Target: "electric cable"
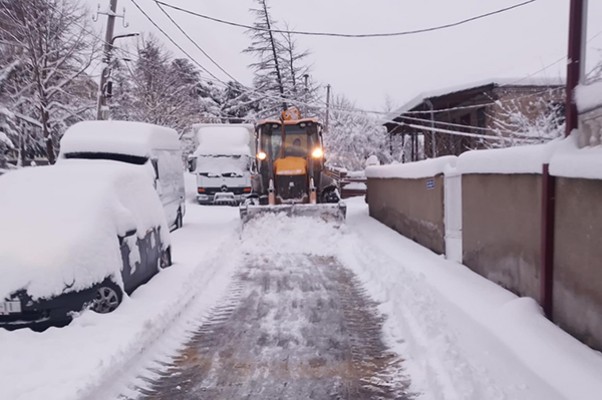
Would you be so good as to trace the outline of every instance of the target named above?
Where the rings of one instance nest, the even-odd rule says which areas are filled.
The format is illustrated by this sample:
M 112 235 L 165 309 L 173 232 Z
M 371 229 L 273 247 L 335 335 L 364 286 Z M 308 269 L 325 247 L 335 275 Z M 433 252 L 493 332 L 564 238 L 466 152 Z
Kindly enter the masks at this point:
M 178 29 L 190 42 L 210 60 L 215 66 L 236 83 L 241 84 L 240 82 L 227 71 L 206 52 L 196 41 L 191 38 L 188 34 L 171 16 L 162 6 L 161 4 L 157 2 L 157 6 Z
M 158 4 L 192 15 L 208 20 L 232 26 L 259 31 L 298 35 L 335 37 L 348 38 L 363 38 L 386 37 L 404 36 L 440 30 L 457 26 L 470 22 L 498 14 L 505 12 L 533 3 L 538 0 L 529 0 L 507 7 L 454 22 L 432 27 L 399 32 L 383 33 L 347 34 L 343 33 L 298 31 L 292 30 L 270 29 L 233 22 L 199 13 L 166 3 L 159 0 L 153 0 Z

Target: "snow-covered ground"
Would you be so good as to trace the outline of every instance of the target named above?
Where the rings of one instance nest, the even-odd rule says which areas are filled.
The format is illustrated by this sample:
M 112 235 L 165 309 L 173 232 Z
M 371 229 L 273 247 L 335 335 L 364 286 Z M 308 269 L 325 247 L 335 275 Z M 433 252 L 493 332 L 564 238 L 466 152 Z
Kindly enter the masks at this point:
M 380 311 L 388 317 L 383 330 L 386 342 L 405 359 L 406 372 L 412 380 L 411 389 L 422 399 L 580 399 L 597 399 L 602 391 L 602 355 L 589 349 L 546 320 L 533 300 L 519 298 L 473 273 L 465 267 L 448 261 L 390 230 L 367 215 L 367 207 L 362 198 L 348 199 L 348 223 L 339 227 L 302 217 L 293 226 L 287 217 L 276 217 L 241 231 L 237 208 L 189 205 L 183 229 L 173 233 L 172 242 L 175 265 L 163 271 L 134 293 L 116 312 L 106 315 L 84 312 L 69 327 L 39 333 L 23 330 L 12 332 L 0 330 L 0 399 L 112 399 L 135 383 L 137 377 L 172 356 L 224 296 L 235 272 L 241 267 L 244 254 L 261 252 L 267 256 L 284 252 L 333 256 L 357 274 L 369 294 L 380 303 Z

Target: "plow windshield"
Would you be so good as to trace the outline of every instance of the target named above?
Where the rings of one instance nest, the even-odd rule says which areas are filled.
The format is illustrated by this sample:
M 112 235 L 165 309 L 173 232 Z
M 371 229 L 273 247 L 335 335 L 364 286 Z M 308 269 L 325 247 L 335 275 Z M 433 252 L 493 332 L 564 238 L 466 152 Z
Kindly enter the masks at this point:
M 306 158 L 310 155 L 313 148 L 320 146 L 317 125 L 309 122 L 303 122 L 295 125 L 284 125 L 284 133 L 282 130 L 282 125 L 276 124 L 268 124 L 263 127 L 261 134 L 260 148 L 270 157 L 274 159 L 293 156 Z

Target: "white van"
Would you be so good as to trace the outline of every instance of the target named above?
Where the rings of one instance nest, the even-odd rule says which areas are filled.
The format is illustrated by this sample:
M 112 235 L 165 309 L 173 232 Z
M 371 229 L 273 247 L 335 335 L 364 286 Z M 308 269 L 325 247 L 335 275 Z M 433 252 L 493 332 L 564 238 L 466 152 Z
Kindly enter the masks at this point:
M 197 201 L 201 204 L 220 204 L 239 205 L 251 192 L 251 171 L 255 157 L 253 150 L 254 146 L 254 139 L 253 124 L 198 124 L 194 126 L 198 143 L 196 151 L 189 158 L 189 171 L 196 175 L 197 187 Z
M 59 161 L 63 160 L 84 159 L 103 159 L 139 165 L 153 175 L 155 186 L 164 208 L 167 223 L 173 229 L 179 229 L 183 224 L 183 217 L 185 213 L 185 203 L 184 172 L 181 148 L 177 132 L 169 128 L 145 123 L 129 121 L 85 121 L 74 124 L 66 131 L 60 143 Z

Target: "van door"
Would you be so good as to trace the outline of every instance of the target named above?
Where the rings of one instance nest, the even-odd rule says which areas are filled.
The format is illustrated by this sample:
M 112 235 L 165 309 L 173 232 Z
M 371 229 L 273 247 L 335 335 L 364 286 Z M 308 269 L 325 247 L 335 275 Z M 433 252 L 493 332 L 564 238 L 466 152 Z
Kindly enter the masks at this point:
M 157 191 L 165 211 L 166 218 L 168 226 L 173 226 L 176 220 L 179 208 L 183 212 L 182 205 L 185 199 L 183 175 L 184 172 L 182 159 L 179 151 L 171 150 L 156 150 L 153 159 L 156 160 L 157 166 L 156 170 L 157 174 Z

